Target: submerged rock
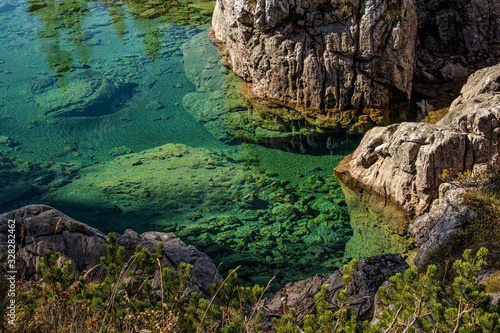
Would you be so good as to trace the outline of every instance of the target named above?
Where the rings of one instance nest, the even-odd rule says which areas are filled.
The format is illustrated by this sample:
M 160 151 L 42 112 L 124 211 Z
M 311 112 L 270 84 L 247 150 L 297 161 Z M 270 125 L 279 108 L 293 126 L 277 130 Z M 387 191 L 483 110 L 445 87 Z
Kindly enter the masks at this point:
M 341 1 L 337 2 L 321 1 L 269 1 L 259 0 L 256 4 L 248 0 L 217 1 L 212 22 L 216 38 L 224 43 L 226 59 L 236 74 L 245 80 L 253 83 L 252 90 L 257 97 L 272 99 L 296 108 L 309 118 L 318 118 L 318 123 L 329 123 L 329 127 L 349 127 L 353 131 L 363 131 L 376 124 L 387 124 L 393 114 L 406 109 L 411 90 L 411 81 L 414 67 L 417 18 L 415 0 L 387 1 Z
M 0 238 L 1 242 L 7 242 L 9 220 L 15 220 L 18 249 L 17 254 L 18 261 L 17 271 L 23 273 L 26 280 L 40 277 L 41 257 L 46 249 L 61 254 L 60 265 L 66 260 L 71 260 L 73 270 L 77 275 L 82 275 L 96 283 L 102 282 L 104 275 L 97 272 L 103 270 L 99 259 L 107 254 L 104 246 L 107 240 L 107 236 L 95 229 L 73 219 L 51 207 L 43 205 L 31 205 L 0 215 Z M 162 242 L 165 246 L 165 256 L 161 263 L 174 270 L 183 262 L 193 265 L 187 292 L 197 291 L 202 297 L 210 297 L 209 289 L 211 284 L 221 278 L 215 266 L 207 255 L 198 251 L 192 246 L 188 246 L 172 233 L 152 232 L 147 232 L 140 235 L 131 230 L 127 230 L 123 235 L 118 235 L 117 240 L 118 245 L 124 246 L 126 259 L 130 258 L 138 245 L 155 252 L 159 243 Z M 160 287 L 157 283 L 152 289 L 159 289 Z
M 51 116 L 76 117 L 96 117 L 118 112 L 129 99 L 133 97 L 136 88 L 139 84 L 127 82 L 117 78 L 112 80 L 104 76 L 97 75 L 85 74 L 74 78 L 67 86 L 61 87 L 53 81 L 49 82 L 35 82 L 32 86 L 35 101 L 40 107 L 44 114 Z
M 246 147 L 240 155 L 227 155 L 220 152 L 178 144 L 168 144 L 156 148 L 119 156 L 110 161 L 82 169 L 70 184 L 53 189 L 44 196 L 43 201 L 62 209 L 70 209 L 82 220 L 104 229 L 121 231 L 126 229 L 172 231 L 185 241 L 210 254 L 216 263 L 221 263 L 221 270 L 227 272 L 243 262 L 250 268 L 245 272 L 239 272 L 240 276 L 253 283 L 266 283 L 277 273 L 282 280 L 289 281 L 338 268 L 343 264 L 342 254 L 346 243 L 352 234 L 346 209 L 338 182 L 330 174 L 331 166 L 336 164 L 341 156 L 313 156 L 271 151 L 261 147 Z M 253 274 L 252 269 L 258 270 L 259 276 Z M 293 176 L 298 170 L 302 176 Z M 305 176 L 311 182 L 302 182 Z M 316 166 L 322 167 L 311 171 Z

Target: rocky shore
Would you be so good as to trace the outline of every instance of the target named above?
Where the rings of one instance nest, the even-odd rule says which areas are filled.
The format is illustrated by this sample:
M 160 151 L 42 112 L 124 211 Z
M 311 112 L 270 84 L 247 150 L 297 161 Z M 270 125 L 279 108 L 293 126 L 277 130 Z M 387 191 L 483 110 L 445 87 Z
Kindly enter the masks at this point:
M 455 177 L 460 173 L 472 170 L 478 175 L 499 163 L 500 115 L 500 64 L 477 71 L 471 76 L 463 87 L 460 96 L 453 102 L 447 115 L 435 125 L 426 123 L 404 123 L 375 128 L 367 132 L 360 145 L 353 154 L 345 158 L 335 170 L 337 177 L 350 187 L 358 189 L 359 200 L 363 201 L 363 196 L 370 195 L 385 206 L 388 201 L 395 205 L 409 216 L 406 220 L 400 222 L 404 225 L 403 234 L 411 233 L 419 251 L 416 262 L 421 263 L 428 253 L 447 240 L 451 231 L 459 231 L 461 226 L 470 221 L 474 214 L 460 203 L 456 195 L 462 190 L 447 183 L 446 174 Z M 386 221 L 393 233 L 402 233 L 398 229 Z M 404 230 L 412 222 L 408 229 Z
M 391 116 L 407 107 L 411 93 L 411 82 L 415 59 L 417 12 L 415 2 L 411 0 L 393 1 L 266 1 L 231 0 L 217 1 L 212 20 L 214 36 L 224 44 L 225 57 L 235 74 L 252 83 L 252 91 L 257 97 L 271 99 L 291 106 L 300 111 L 308 121 L 323 127 L 338 128 L 348 127 L 355 132 L 363 132 L 366 125 L 384 125 L 389 123 Z
M 219 0 L 216 5 L 212 22 L 214 35 L 223 47 L 223 55 L 234 73 L 250 83 L 255 102 L 260 104 L 262 99 L 275 101 L 299 113 L 309 123 L 330 130 L 347 129 L 352 132 L 365 132 L 375 125 L 386 125 L 395 120 L 405 120 L 412 93 L 415 99 L 412 105 L 419 104 L 424 113 L 444 108 L 455 98 L 459 88 L 474 71 L 497 63 L 500 56 L 498 41 L 500 37 L 500 5 L 496 2 L 468 0 L 462 1 L 449 0 L 443 1 L 414 0 L 380 1 L 359 1 L 341 0 L 335 1 Z

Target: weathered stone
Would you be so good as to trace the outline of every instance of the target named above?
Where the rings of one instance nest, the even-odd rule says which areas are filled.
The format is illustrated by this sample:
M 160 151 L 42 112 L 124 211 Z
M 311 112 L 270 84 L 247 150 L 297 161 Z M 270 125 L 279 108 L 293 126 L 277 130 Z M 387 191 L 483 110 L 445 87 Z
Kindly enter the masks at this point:
M 416 76 L 419 81 L 435 82 L 443 79 L 452 82 L 464 82 L 469 74 L 478 69 L 496 64 L 500 56 L 500 46 L 498 42 L 500 38 L 500 2 L 483 0 L 417 0 L 418 12 L 418 39 Z
M 372 0 L 328 2 L 324 1 L 258 1 L 255 7 L 249 0 L 219 0 L 216 5 L 212 23 L 216 38 L 225 43 L 225 57 L 235 73 L 253 84 L 252 91 L 257 97 L 272 99 L 291 106 L 306 113 L 315 110 L 315 117 L 336 118 L 338 127 L 351 127 L 361 115 L 366 115 L 370 126 L 388 124 L 390 117 L 390 110 L 405 109 L 410 96 L 414 62 L 416 31 L 416 6 L 414 0 L 405 0 L 394 2 Z M 342 122 L 338 113 L 355 114 L 348 122 Z M 354 131 L 365 130 L 365 126 Z
M 8 220 L 14 220 L 16 227 L 16 240 L 19 247 L 17 252 L 18 264 L 17 271 L 23 273 L 25 279 L 29 280 L 40 276 L 40 269 L 41 257 L 45 250 L 60 252 L 62 260 L 71 260 L 74 272 L 78 275 L 84 274 L 91 282 L 102 282 L 104 275 L 99 259 L 107 254 L 104 247 L 108 237 L 95 229 L 72 219 L 64 214 L 49 206 L 39 205 L 31 205 L 0 215 L 0 241 L 7 242 L 8 228 Z M 174 270 L 183 262 L 194 265 L 187 292 L 197 291 L 203 296 L 208 297 L 210 285 L 220 277 L 215 266 L 208 256 L 198 251 L 192 246 L 188 246 L 172 233 L 152 232 L 147 232 L 140 235 L 129 229 L 123 235 L 117 235 L 117 244 L 125 247 L 126 260 L 132 256 L 137 245 L 147 248 L 151 251 L 155 252 L 160 241 L 165 245 L 165 257 L 161 262 Z
M 400 254 L 385 254 L 359 260 L 357 267 L 354 272 L 351 285 L 347 289 L 348 303 L 353 315 L 365 319 L 371 316 L 375 295 L 382 283 L 394 274 L 404 272 L 409 266 Z M 262 304 L 264 308 L 271 313 L 277 313 L 291 307 L 295 307 L 300 317 L 315 312 L 315 304 L 314 297 L 321 289 L 324 284 L 328 286 L 332 299 L 335 300 L 340 292 L 345 287 L 342 280 L 343 270 L 342 268 L 325 277 L 319 274 L 312 278 L 305 280 L 288 284 L 277 293 L 273 299 L 265 299 Z
M 377 193 L 401 206 L 405 210 L 413 212 L 418 216 L 428 211 L 432 201 L 438 198 L 439 186 L 443 181 L 440 177 L 445 169 L 454 174 L 473 169 L 475 165 L 486 163 L 499 151 L 497 143 L 500 133 L 500 84 L 500 64 L 480 71 L 471 77 L 462 90 L 462 95 L 454 101 L 447 115 L 435 125 L 424 123 L 405 123 L 393 125 L 383 128 L 375 128 L 367 132 L 359 146 L 351 156 L 348 168 L 343 168 L 350 177 L 355 179 L 356 184 Z
M 437 249 L 439 245 L 446 243 L 449 239 L 452 233 L 464 231 L 464 227 L 475 218 L 476 214 L 461 202 L 463 201 L 457 197 L 464 190 L 451 187 L 448 183 L 440 185 L 443 193 L 440 197 L 440 203 L 437 207 L 433 207 L 429 212 L 417 217 L 414 223 L 410 227 L 410 232 L 415 236 L 415 244 L 419 248 L 417 256 L 413 262 L 417 265 L 422 265 L 429 254 L 433 251 Z
M 460 203 L 453 191 L 448 191 L 450 184 L 445 184 L 442 175 L 445 170 L 451 178 L 464 171 L 484 171 L 490 163 L 499 164 L 500 148 L 498 144 L 500 137 L 500 64 L 477 71 L 462 88 L 461 95 L 453 103 L 447 115 L 435 125 L 424 123 L 405 123 L 393 125 L 383 128 L 375 128 L 366 133 L 358 149 L 335 169 L 337 175 L 351 187 L 357 187 L 380 194 L 383 200 L 390 200 L 406 211 L 414 213 L 417 218 L 410 229 L 419 252 L 415 262 L 421 264 L 427 255 L 439 245 L 448 240 L 451 233 L 462 230 L 462 226 L 473 218 L 472 212 Z

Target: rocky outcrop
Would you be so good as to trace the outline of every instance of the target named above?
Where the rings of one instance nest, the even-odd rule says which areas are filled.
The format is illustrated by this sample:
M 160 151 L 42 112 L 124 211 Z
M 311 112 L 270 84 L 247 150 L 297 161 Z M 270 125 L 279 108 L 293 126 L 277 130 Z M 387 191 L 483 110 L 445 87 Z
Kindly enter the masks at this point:
M 252 90 L 257 97 L 275 100 L 301 110 L 306 118 L 322 118 L 321 122 L 329 121 L 332 128 L 346 127 L 358 123 L 351 131 L 361 131 L 367 126 L 386 124 L 390 121 L 390 112 L 407 105 L 411 90 L 411 81 L 415 62 L 416 18 L 416 6 L 414 0 L 386 1 L 365 0 L 361 1 L 324 1 L 259 0 L 255 3 L 249 0 L 219 0 L 216 5 L 212 21 L 215 37 L 225 44 L 225 57 L 237 75 L 253 83 Z
M 344 160 L 336 169 L 337 175 L 351 187 L 359 187 L 379 194 L 385 200 L 390 200 L 398 205 L 404 210 L 419 216 L 429 213 L 414 223 L 411 230 L 415 237 L 416 245 L 427 253 L 446 238 L 449 233 L 460 229 L 462 225 L 472 218 L 470 211 L 460 207 L 452 194 L 445 195 L 447 188 L 442 177 L 444 169 L 452 177 L 463 171 L 471 170 L 478 171 L 485 170 L 489 163 L 497 164 L 500 151 L 498 144 L 500 137 L 500 64 L 479 71 L 472 75 L 462 89 L 461 96 L 454 101 L 447 115 L 435 125 L 423 123 L 407 123 L 397 124 L 382 128 L 375 128 L 367 132 L 360 145 L 352 155 Z M 460 222 L 449 223 L 455 217 L 460 217 Z M 421 263 L 421 255 L 417 261 Z M 449 228 L 445 232 L 443 227 Z
M 369 189 L 396 203 L 406 210 L 420 215 L 428 211 L 433 201 L 438 198 L 439 186 L 443 181 L 440 177 L 445 169 L 454 174 L 468 170 L 472 170 L 475 166 L 489 162 L 494 155 L 499 152 L 498 142 L 500 134 L 500 64 L 493 67 L 481 70 L 471 76 L 462 90 L 460 97 L 455 100 L 446 116 L 435 125 L 424 123 L 407 123 L 397 124 L 386 127 L 375 128 L 367 132 L 361 143 L 349 160 L 344 160 L 349 166 L 341 168 L 348 177 L 342 177 L 354 185 Z
M 86 278 L 94 282 L 101 282 L 104 277 L 103 270 L 99 259 L 107 254 L 104 247 L 108 237 L 97 230 L 82 223 L 74 220 L 50 206 L 38 205 L 32 205 L 0 215 L 0 242 L 7 242 L 9 220 L 15 221 L 16 229 L 16 241 L 19 246 L 17 253 L 18 262 L 17 271 L 28 280 L 39 277 L 41 260 L 44 250 L 61 253 L 60 264 L 67 260 L 71 260 L 74 272 L 78 275 L 84 274 Z M 188 246 L 172 233 L 150 232 L 139 234 L 129 229 L 124 234 L 117 237 L 117 243 L 125 248 L 126 261 L 132 256 L 137 245 L 155 252 L 160 241 L 165 245 L 165 256 L 161 263 L 172 269 L 176 269 L 183 262 L 193 265 L 187 292 L 197 291 L 201 295 L 208 298 L 210 285 L 215 281 L 221 278 L 215 266 L 207 255 L 198 251 L 192 246 Z
M 422 265 L 430 253 L 438 248 L 442 244 L 446 243 L 450 238 L 451 234 L 463 231 L 465 226 L 475 218 L 476 213 L 462 203 L 458 195 L 463 192 L 463 188 L 458 188 L 447 183 L 441 185 L 440 189 L 439 204 L 432 208 L 429 212 L 417 217 L 414 222 L 409 228 L 410 232 L 414 236 L 415 244 L 419 249 L 416 257 L 413 262 L 417 265 Z
M 470 74 L 478 69 L 496 64 L 500 56 L 500 2 L 483 0 L 446 0 L 442 1 L 428 0 L 418 0 L 418 39 L 416 76 L 419 81 L 435 82 L 445 80 L 450 82 L 465 81 Z
M 397 273 L 403 273 L 409 266 L 400 254 L 384 254 L 386 255 L 375 256 L 359 260 L 353 275 L 352 283 L 347 289 L 348 297 L 347 302 L 354 316 L 365 319 L 371 316 L 373 310 L 374 298 L 379 287 L 391 276 Z M 288 284 L 276 294 L 274 298 L 264 300 L 263 305 L 266 310 L 271 314 L 279 314 L 283 312 L 287 312 L 289 308 L 295 307 L 300 317 L 301 316 L 315 312 L 315 305 L 314 296 L 321 290 L 321 286 L 326 284 L 330 291 L 330 295 L 334 301 L 342 289 L 345 289 L 342 279 L 343 269 L 340 269 L 325 277 L 321 275 L 305 280 Z

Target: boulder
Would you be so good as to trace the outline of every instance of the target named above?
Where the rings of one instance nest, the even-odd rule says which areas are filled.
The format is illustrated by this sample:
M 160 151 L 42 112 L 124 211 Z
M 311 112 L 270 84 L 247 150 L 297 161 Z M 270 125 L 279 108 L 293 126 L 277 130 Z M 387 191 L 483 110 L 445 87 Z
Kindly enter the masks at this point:
M 86 278 L 92 282 L 102 282 L 104 275 L 100 260 L 106 253 L 104 246 L 108 237 L 99 231 L 71 218 L 50 206 L 40 205 L 31 205 L 0 215 L 0 242 L 6 242 L 8 233 L 8 220 L 14 220 L 16 227 L 17 254 L 18 262 L 17 271 L 27 280 L 39 278 L 41 258 L 45 250 L 61 252 L 61 264 L 66 260 L 71 260 L 73 269 L 77 276 L 84 274 Z M 155 252 L 160 241 L 165 245 L 165 256 L 162 262 L 172 269 L 176 269 L 183 262 L 193 265 L 187 292 L 197 291 L 201 296 L 210 297 L 209 288 L 212 283 L 221 278 L 215 266 L 207 255 L 184 243 L 172 233 L 150 232 L 139 234 L 129 229 L 122 235 L 117 235 L 117 244 L 125 247 L 126 261 L 132 256 L 137 245 Z
M 391 276 L 397 273 L 403 273 L 409 266 L 400 254 L 386 254 L 360 259 L 354 272 L 351 284 L 347 289 L 347 302 L 353 314 L 359 318 L 366 319 L 372 316 L 374 302 L 374 298 L 379 287 Z M 315 312 L 315 306 L 314 296 L 321 291 L 321 285 L 327 285 L 329 289 L 331 298 L 335 301 L 341 290 L 345 288 L 342 280 L 343 270 L 342 268 L 325 277 L 319 274 L 312 278 L 305 280 L 288 284 L 283 288 L 271 299 L 265 299 L 262 304 L 264 309 L 268 310 L 268 315 L 278 315 L 292 307 L 296 308 L 297 313 L 300 317 Z
M 252 91 L 255 96 L 273 100 L 293 107 L 309 118 L 321 118 L 322 123 L 330 119 L 332 127 L 349 127 L 353 132 L 362 131 L 376 124 L 387 124 L 395 110 L 405 110 L 410 96 L 414 62 L 417 18 L 415 1 L 411 0 L 388 1 L 384 0 L 295 1 L 287 0 L 258 0 L 256 4 L 249 0 L 217 0 L 212 22 L 215 37 L 223 43 L 225 48 L 225 57 L 235 74 L 252 83 Z M 360 127 L 352 126 L 359 121 Z
M 117 112 L 122 108 L 125 102 L 132 98 L 138 85 L 135 83 L 127 82 L 120 78 L 110 78 L 103 75 L 96 75 L 91 72 L 76 76 L 67 86 L 61 86 L 54 80 L 33 81 L 31 89 L 36 102 L 44 114 L 51 116 L 72 117 L 76 116 L 81 117 L 92 117 L 101 116 Z
M 429 211 L 433 200 L 438 199 L 439 187 L 443 182 L 442 176 L 444 169 L 452 176 L 490 162 L 493 156 L 500 152 L 500 147 L 496 144 L 500 136 L 500 84 L 500 64 L 479 71 L 470 77 L 466 85 L 462 88 L 461 95 L 453 103 L 447 115 L 435 125 L 424 123 L 403 123 L 373 129 L 367 132 L 359 146 L 345 162 L 349 166 L 340 166 L 336 169 L 339 176 L 352 186 L 359 186 L 377 193 L 401 206 L 405 210 L 413 212 L 417 216 Z

